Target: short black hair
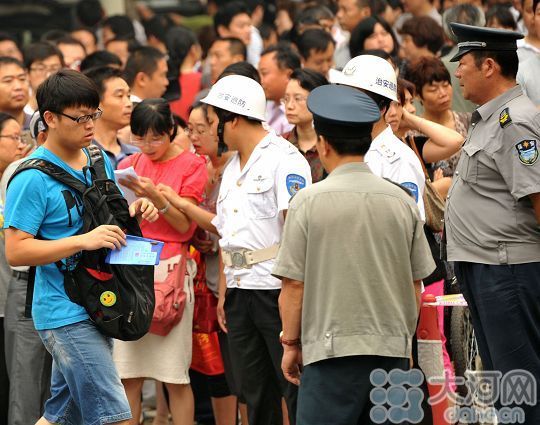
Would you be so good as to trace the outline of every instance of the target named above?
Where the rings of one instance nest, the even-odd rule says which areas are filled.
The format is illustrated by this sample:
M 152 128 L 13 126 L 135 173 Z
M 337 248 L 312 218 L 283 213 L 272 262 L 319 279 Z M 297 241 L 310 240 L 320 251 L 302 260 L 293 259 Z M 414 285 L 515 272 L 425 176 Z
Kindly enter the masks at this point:
M 128 51 L 130 53 L 134 50 L 139 47 L 141 47 L 141 44 L 134 38 L 129 37 L 125 36 L 120 36 L 112 38 L 105 43 L 105 48 L 111 44 L 109 43 L 121 41 L 119 42 L 125 42 L 127 43 Z
M 274 32 L 277 36 L 277 29 L 274 23 L 264 22 L 258 27 L 258 29 L 262 39 L 265 40 L 269 40 L 272 35 Z
M 292 48 L 290 43 L 284 42 L 280 42 L 267 48 L 261 53 L 261 57 L 268 54 L 275 53 L 275 57 L 278 67 L 282 70 L 288 69 L 292 71 L 297 68 L 301 68 L 301 62 L 300 57 Z
M 159 15 L 155 15 L 147 20 L 143 21 L 143 24 L 147 37 L 154 36 L 156 39 L 165 44 L 166 42 L 166 35 L 170 25 L 168 21 L 165 17 Z
M 128 16 L 124 15 L 114 15 L 105 19 L 102 23 L 101 27 L 109 27 L 116 37 L 123 36 L 121 37 L 135 38 L 135 30 L 132 22 Z
M 444 43 L 444 36 L 442 28 L 434 19 L 428 16 L 422 16 L 420 17 L 412 17 L 405 22 L 399 32 L 403 35 L 410 35 L 414 43 L 417 47 L 426 47 L 431 53 L 436 53 L 440 50 Z
M 377 16 L 382 15 L 385 11 L 387 6 L 389 6 L 388 2 L 385 0 L 371 0 L 370 3 L 371 12 L 372 16 Z
M 305 90 L 310 92 L 317 87 L 329 84 L 327 78 L 322 74 L 316 71 L 309 69 L 305 69 L 298 68 L 291 73 L 290 79 L 298 81 L 299 85 Z
M 495 18 L 501 26 L 515 30 L 517 27 L 516 21 L 513 15 L 507 6 L 502 4 L 496 4 L 489 8 L 485 15 L 486 22 L 486 26 L 490 26 Z M 533 11 L 534 14 L 534 8 Z
M 217 79 L 219 80 L 226 76 L 233 75 L 241 75 L 252 79 L 256 81 L 260 84 L 260 76 L 256 68 L 247 61 L 242 61 L 240 62 L 234 63 L 227 66 L 222 72 Z
M 62 113 L 66 108 L 73 107 L 87 107 L 93 109 L 97 109 L 99 105 L 100 101 L 98 90 L 94 82 L 80 72 L 68 69 L 62 69 L 48 78 L 37 88 L 36 97 L 39 111 L 41 116 L 44 121 L 44 112 L 49 111 L 55 113 Z
M 25 70 L 24 64 L 19 60 L 15 58 L 8 56 L 0 56 L 0 68 L 5 65 L 15 65 L 19 66 L 22 70 Z
M 490 58 L 494 60 L 501 68 L 501 75 L 506 78 L 515 80 L 517 74 L 519 63 L 518 56 L 516 51 L 498 51 L 476 50 L 472 50 L 471 53 L 475 61 L 475 64 L 478 69 L 481 66 L 485 59 Z
M 239 39 L 235 37 L 221 37 L 215 39 L 212 44 L 219 41 L 224 41 L 228 42 L 229 46 L 229 51 L 231 55 L 241 55 L 245 61 L 247 58 L 247 48 L 245 44 Z
M 232 1 L 223 6 L 220 7 L 214 17 L 214 29 L 219 36 L 218 27 L 222 26 L 228 29 L 230 25 L 235 16 L 242 14 L 246 14 L 249 16 L 251 15 L 249 10 L 247 6 L 244 2 L 240 1 Z
M 164 99 L 160 98 L 158 99 L 146 99 L 136 105 L 132 112 L 130 123 L 132 133 L 138 136 L 144 136 L 150 131 L 158 135 L 166 134 L 170 136 L 171 143 L 176 136 L 177 132 L 177 125 L 170 108 L 169 103 Z
M 333 20 L 335 16 L 329 8 L 323 5 L 315 4 L 316 5 L 311 4 L 299 12 L 296 16 L 293 23 L 297 26 L 306 25 L 320 25 L 320 21 L 324 19 L 329 19 Z
M 79 0 L 75 6 L 75 14 L 79 22 L 84 25 L 90 27 L 94 27 L 100 22 L 104 15 L 104 11 L 100 1 L 98 0 Z
M 106 88 L 105 83 L 109 80 L 115 78 L 123 78 L 122 72 L 118 68 L 114 68 L 107 66 L 100 67 L 91 68 L 84 72 L 84 74 L 93 81 L 97 88 L 101 100 L 102 100 Z
M 7 121 L 8 122 L 10 120 L 16 120 L 13 116 L 9 114 L 4 112 L 0 112 L 0 132 L 3 131 L 4 128 Z
M 533 0 L 533 14 L 534 14 L 540 1 L 540 0 Z
M 130 55 L 126 64 L 124 72 L 124 78 L 130 87 L 132 87 L 136 77 L 139 72 L 142 72 L 148 75 L 152 75 L 156 70 L 158 66 L 158 62 L 166 57 L 166 55 L 154 47 L 148 46 L 142 46 L 133 50 Z
M 57 40 L 70 36 L 68 32 L 63 30 L 55 29 L 46 32 L 40 37 L 40 41 L 49 42 L 56 44 Z
M 371 145 L 372 139 L 370 135 L 365 136 L 356 138 L 355 139 L 331 137 L 318 134 L 319 136 L 323 136 L 336 152 L 339 156 L 352 155 L 365 155 L 368 151 Z
M 11 34 L 2 31 L 1 33 L 0 31 L 0 42 L 6 41 L 10 41 L 14 43 L 19 49 L 19 43 L 17 39 Z
M 38 61 L 42 61 L 50 57 L 54 56 L 58 56 L 63 67 L 64 65 L 64 60 L 62 52 L 54 45 L 50 43 L 46 42 L 37 42 L 27 45 L 23 52 L 24 61 L 24 65 L 26 69 L 30 69 L 33 63 Z
M 390 105 L 392 101 L 391 99 L 377 93 L 367 90 L 362 90 L 365 94 L 369 96 L 377 105 L 381 113 L 381 118 L 387 112 Z
M 121 67 L 122 63 L 119 57 L 115 54 L 111 52 L 104 50 L 99 50 L 85 57 L 82 61 L 80 67 L 80 71 L 82 72 L 96 67 L 109 66 L 111 65 Z
M 364 19 L 354 28 L 350 35 L 349 50 L 351 57 L 356 57 L 365 49 L 364 46 L 366 39 L 372 35 L 375 29 L 375 24 L 380 24 L 384 29 L 387 32 L 391 35 L 393 41 L 394 47 L 390 55 L 397 58 L 399 44 L 391 27 L 385 20 L 377 16 L 372 16 Z
M 325 52 L 330 44 L 335 46 L 335 42 L 331 35 L 326 31 L 322 29 L 308 29 L 301 34 L 298 38 L 297 43 L 298 50 L 301 56 L 305 60 L 309 58 L 313 49 L 316 52 Z

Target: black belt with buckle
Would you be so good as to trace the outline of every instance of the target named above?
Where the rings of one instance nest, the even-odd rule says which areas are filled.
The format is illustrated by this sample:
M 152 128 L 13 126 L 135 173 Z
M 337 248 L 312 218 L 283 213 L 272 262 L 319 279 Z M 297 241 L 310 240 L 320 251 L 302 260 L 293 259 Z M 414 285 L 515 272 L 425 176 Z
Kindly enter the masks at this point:
M 28 272 L 24 272 L 12 270 L 12 276 L 17 279 L 24 280 L 28 280 L 29 276 L 29 274 Z

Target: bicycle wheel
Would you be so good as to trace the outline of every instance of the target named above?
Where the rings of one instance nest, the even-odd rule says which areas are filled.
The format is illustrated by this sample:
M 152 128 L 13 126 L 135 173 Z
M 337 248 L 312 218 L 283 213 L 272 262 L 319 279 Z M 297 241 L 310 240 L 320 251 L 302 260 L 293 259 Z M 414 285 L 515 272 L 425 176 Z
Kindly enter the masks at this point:
M 477 343 L 469 311 L 467 307 L 453 307 L 451 317 L 451 336 L 452 358 L 454 362 L 455 376 L 464 377 L 466 371 L 476 371 L 482 369 Z M 467 389 L 465 385 L 458 385 L 458 392 L 463 396 L 467 396 Z

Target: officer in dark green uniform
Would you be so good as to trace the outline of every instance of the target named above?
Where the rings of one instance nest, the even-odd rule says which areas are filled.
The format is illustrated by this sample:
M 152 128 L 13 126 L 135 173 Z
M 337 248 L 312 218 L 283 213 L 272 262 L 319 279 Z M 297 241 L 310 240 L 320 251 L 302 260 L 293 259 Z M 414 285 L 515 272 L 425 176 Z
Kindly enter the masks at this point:
M 481 106 L 472 114 L 472 122 L 448 197 L 445 217 L 448 260 L 455 261 L 455 268 L 461 289 L 469 305 L 484 369 L 501 371 L 504 375 L 523 368 L 530 378 L 540 384 L 540 167 L 539 154 L 540 132 L 540 113 L 516 83 L 518 60 L 516 52 L 516 40 L 524 36 L 514 32 L 456 24 L 450 24 L 458 40 L 459 51 L 452 60 L 460 62 L 455 74 L 460 80 L 464 97 Z M 530 401 L 534 406 L 522 404 L 527 424 L 540 424 L 540 406 L 537 390 Z M 500 387 L 501 395 L 511 388 Z

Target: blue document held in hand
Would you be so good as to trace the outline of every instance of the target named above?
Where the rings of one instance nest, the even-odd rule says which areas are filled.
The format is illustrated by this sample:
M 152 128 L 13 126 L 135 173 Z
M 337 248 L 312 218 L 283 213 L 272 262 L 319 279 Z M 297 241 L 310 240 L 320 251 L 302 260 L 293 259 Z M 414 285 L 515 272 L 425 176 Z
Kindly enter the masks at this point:
M 138 265 L 158 265 L 159 263 L 160 255 L 164 245 L 164 243 L 160 241 L 129 235 L 127 235 L 126 238 L 127 245 L 118 250 L 111 250 L 104 261 L 109 264 Z

